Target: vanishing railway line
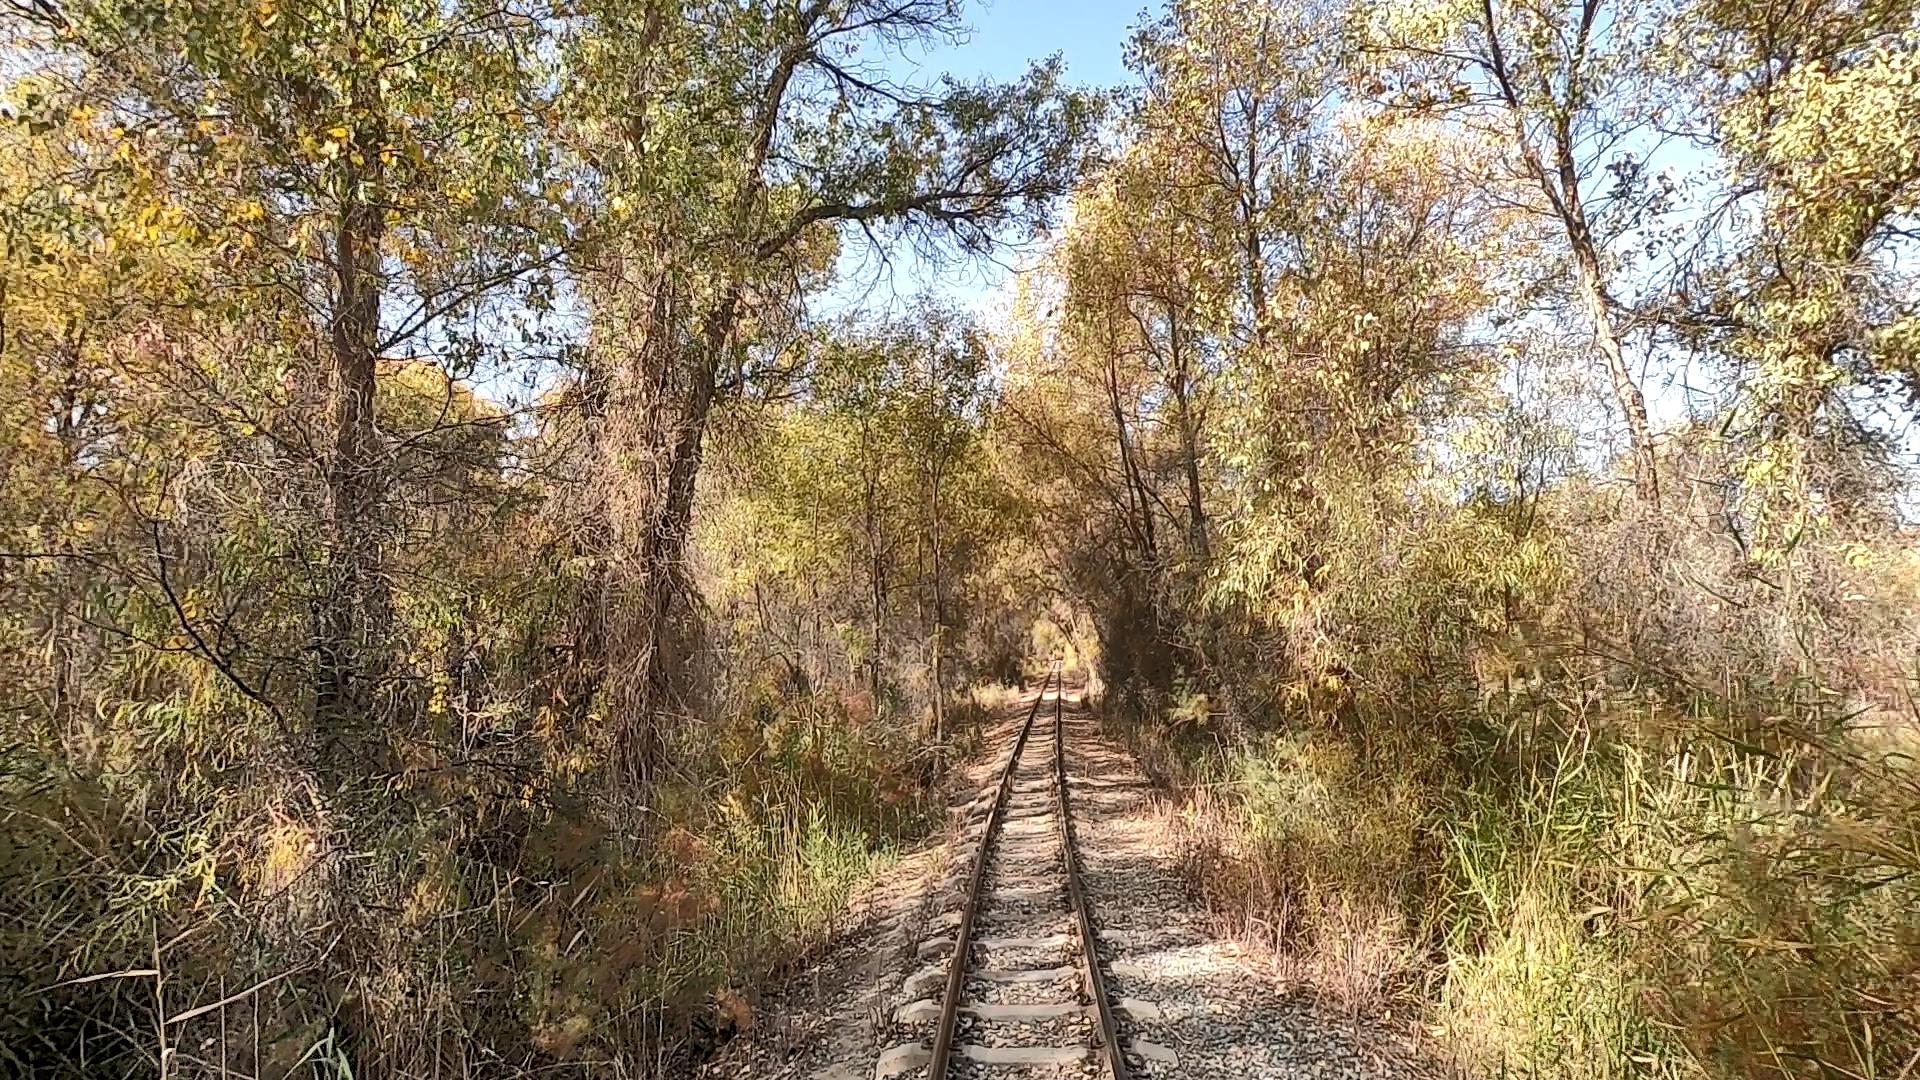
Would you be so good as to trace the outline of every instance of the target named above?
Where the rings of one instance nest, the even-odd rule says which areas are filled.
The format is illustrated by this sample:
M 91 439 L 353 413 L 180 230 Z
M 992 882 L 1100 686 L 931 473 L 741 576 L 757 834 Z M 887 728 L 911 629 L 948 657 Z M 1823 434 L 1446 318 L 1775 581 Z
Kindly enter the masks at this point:
M 1084 1080 L 1110 1076 L 1141 1080 L 1411 1080 L 1447 1072 L 1421 1056 L 1416 1034 L 1385 1017 L 1359 1017 L 1275 971 L 1270 953 L 1222 936 L 1184 877 L 1146 777 L 1124 749 L 1101 737 L 1092 707 L 1055 672 L 990 727 L 992 754 L 965 767 L 972 792 L 956 792 L 950 842 L 908 856 L 870 892 L 861 924 L 765 1009 L 770 1022 L 758 1024 L 705 1074 L 714 1080 Z
M 969 827 L 978 829 L 971 860 L 958 877 L 959 908 L 937 920 L 952 925 L 953 937 L 930 940 L 923 952 L 947 952 L 939 997 L 913 1001 L 896 1012 L 896 1023 L 910 1028 L 932 1023 L 931 1039 L 902 1045 L 881 1057 L 877 1077 L 922 1076 L 937 1080 L 961 1076 L 1105 1076 L 1125 1080 L 1136 1074 L 1122 1044 L 1120 1003 L 1109 994 L 1100 940 L 1081 878 L 1074 828 L 1059 666 L 1054 665 L 1022 722 L 995 785 L 969 805 Z

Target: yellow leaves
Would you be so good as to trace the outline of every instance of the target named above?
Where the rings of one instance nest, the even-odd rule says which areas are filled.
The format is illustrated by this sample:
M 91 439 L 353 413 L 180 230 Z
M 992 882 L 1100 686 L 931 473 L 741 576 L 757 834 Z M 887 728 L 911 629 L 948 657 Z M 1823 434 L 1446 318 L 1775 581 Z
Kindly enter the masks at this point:
M 1366 26 L 1370 37 L 1377 42 L 1428 46 L 1446 41 L 1472 12 L 1470 0 L 1394 0 L 1372 6 Z
M 180 242 L 191 242 L 199 233 L 181 208 L 170 203 L 150 202 L 141 208 L 120 230 L 121 236 L 129 241 L 150 246 L 160 246 Z
M 1796 67 L 1768 97 L 1771 122 L 1758 136 L 1764 139 L 1763 151 L 1775 164 L 1792 169 L 1779 175 L 1803 191 L 1819 192 L 1830 185 L 1880 173 L 1912 158 L 1920 115 L 1920 97 L 1913 88 L 1920 61 L 1910 49 L 1896 52 L 1880 45 L 1863 60 L 1836 72 L 1816 63 Z
M 252 876 L 262 893 L 280 893 L 302 878 L 314 860 L 320 856 L 322 845 L 320 834 L 302 823 L 274 811 L 272 823 L 263 835 Z

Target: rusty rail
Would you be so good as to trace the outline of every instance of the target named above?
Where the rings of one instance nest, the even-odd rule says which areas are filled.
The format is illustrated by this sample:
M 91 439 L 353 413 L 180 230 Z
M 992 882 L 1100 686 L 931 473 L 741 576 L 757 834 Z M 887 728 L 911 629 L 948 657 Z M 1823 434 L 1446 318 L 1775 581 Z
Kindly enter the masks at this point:
M 1069 787 L 1065 762 L 1062 716 L 1063 692 L 1057 687 L 1054 722 L 1054 757 L 1058 819 L 1061 836 L 1067 890 L 1080 935 L 1084 981 L 1095 1008 L 1102 1053 L 1108 1065 L 1112 1080 L 1129 1080 L 1128 1067 L 1118 1041 L 1117 1027 L 1098 958 L 1098 940 L 1093 928 L 1079 873 L 1069 799 Z
M 958 927 L 928 1072 L 929 1080 L 943 1080 L 947 1075 L 971 947 L 972 930 L 979 905 L 992 843 L 1001 821 L 1014 775 L 1048 686 L 1057 684 L 1060 664 L 1056 663 L 1043 680 L 1042 686 L 1022 725 L 1003 771 L 978 844 Z

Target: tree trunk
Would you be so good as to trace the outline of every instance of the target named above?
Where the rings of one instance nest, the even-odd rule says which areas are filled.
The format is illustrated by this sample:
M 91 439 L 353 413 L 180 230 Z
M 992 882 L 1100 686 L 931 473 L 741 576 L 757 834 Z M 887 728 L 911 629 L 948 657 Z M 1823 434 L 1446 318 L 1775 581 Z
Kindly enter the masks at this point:
M 881 640 L 886 589 L 885 569 L 882 561 L 878 532 L 877 481 L 870 467 L 864 479 L 864 523 L 868 547 L 869 601 L 869 653 L 867 657 L 868 685 L 872 708 L 878 709 L 880 697 L 881 671 Z
M 50 680 L 50 716 L 63 736 L 71 740 L 80 735 L 79 682 L 77 675 L 77 655 L 82 625 L 76 613 L 81 589 L 74 556 L 78 554 L 75 543 L 70 499 L 53 504 L 59 512 L 55 525 L 60 557 L 54 564 L 54 596 L 48 628 Z M 82 425 L 86 408 L 80 364 L 78 335 L 70 348 L 61 348 L 58 355 L 64 367 L 62 388 L 53 432 L 62 448 L 61 463 L 70 476 L 80 476 L 84 472 Z
M 943 565 L 941 535 L 940 474 L 936 467 L 930 486 L 930 506 L 929 523 L 933 604 L 933 629 L 931 647 L 932 702 L 935 743 L 943 743 L 946 733 L 944 695 L 944 640 L 946 625 L 943 582 Z
M 1169 350 L 1173 375 L 1173 391 L 1176 402 L 1188 504 L 1190 544 L 1195 555 L 1202 560 L 1208 559 L 1210 553 L 1199 468 L 1199 445 L 1198 424 L 1193 414 L 1192 395 L 1192 380 L 1186 352 L 1182 348 L 1180 323 L 1177 309 L 1169 304 Z
M 691 590 L 684 561 L 706 425 L 716 393 L 719 366 L 732 329 L 741 293 L 736 285 L 707 313 L 691 348 L 673 344 L 668 305 L 658 302 L 628 379 L 635 394 L 633 426 L 625 438 L 613 440 L 608 482 L 634 485 L 630 502 L 614 515 L 615 569 L 609 584 L 608 618 L 617 629 L 607 641 L 608 701 L 615 786 L 621 802 L 642 798 L 652 784 L 663 746 L 661 715 L 677 705 L 675 679 L 685 637 L 673 632 L 690 610 Z M 632 458 L 653 464 L 639 479 L 632 476 Z
M 332 397 L 332 437 L 326 460 L 326 577 L 318 599 L 315 631 L 317 660 L 314 713 L 320 764 L 337 779 L 365 760 L 380 650 L 387 644 L 387 609 L 379 546 L 378 522 L 383 486 L 375 405 L 379 314 L 382 290 L 378 250 L 384 226 L 382 211 L 351 193 L 339 211 L 331 262 L 335 285 L 328 354 Z M 360 187 L 364 178 L 351 174 L 345 184 L 350 193 Z
M 1116 444 L 1128 501 L 1130 523 L 1140 550 L 1143 565 L 1150 567 L 1157 563 L 1157 547 L 1151 502 L 1136 462 L 1120 397 L 1114 351 L 1109 349 L 1106 377 L 1110 415 L 1116 430 Z
M 1583 302 L 1593 326 L 1596 343 L 1606 363 L 1613 393 L 1626 418 L 1634 467 L 1636 496 L 1645 504 L 1657 504 L 1659 498 L 1657 464 L 1643 394 L 1626 365 L 1619 338 L 1612 325 L 1597 248 L 1582 199 L 1575 138 L 1570 121 L 1573 105 L 1557 106 L 1551 119 L 1550 146 L 1553 159 L 1551 170 L 1527 125 L 1526 112 L 1509 70 L 1493 0 L 1482 0 L 1480 19 L 1489 46 L 1491 66 L 1509 114 L 1514 140 L 1527 170 L 1561 222 L 1577 264 Z M 1570 81 L 1585 73 L 1573 72 Z
M 1643 502 L 1651 506 L 1659 502 L 1658 474 L 1652 434 L 1642 391 L 1627 366 L 1619 339 L 1613 328 L 1600 282 L 1598 261 L 1590 237 L 1582 235 L 1575 242 L 1577 261 L 1579 265 L 1582 297 L 1594 329 L 1595 341 L 1605 360 L 1614 396 L 1626 419 L 1634 468 L 1635 494 Z
M 1268 340 L 1267 285 L 1260 205 L 1262 162 L 1260 140 L 1262 128 L 1259 98 L 1249 93 L 1244 102 L 1244 150 L 1246 171 L 1237 194 L 1241 205 L 1246 282 L 1254 343 L 1263 349 Z M 1267 25 L 1263 21 L 1260 39 L 1264 48 Z

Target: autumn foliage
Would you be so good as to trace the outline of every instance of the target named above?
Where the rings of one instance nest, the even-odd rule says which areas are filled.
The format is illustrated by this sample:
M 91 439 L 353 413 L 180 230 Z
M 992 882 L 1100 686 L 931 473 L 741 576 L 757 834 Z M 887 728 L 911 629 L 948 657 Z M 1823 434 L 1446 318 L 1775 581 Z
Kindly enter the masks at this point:
M 1529 4 L 1228 4 L 1178 0 L 1142 27 L 1128 52 L 1137 84 L 1110 160 L 1075 192 L 1069 220 L 999 338 L 1011 374 L 999 423 L 1006 471 L 1036 523 L 1037 546 L 1089 614 L 1112 719 L 1177 795 L 1170 817 L 1200 889 L 1284 970 L 1369 1017 L 1414 1007 L 1436 1053 L 1472 1075 L 1902 1077 L 1920 1057 L 1915 645 L 1920 636 L 1912 506 L 1910 318 L 1916 91 L 1906 75 L 1920 32 L 1912 5 Z
M 677 1076 L 759 1015 L 759 988 L 834 933 L 848 898 L 897 848 L 932 829 L 938 781 L 1035 656 L 1065 658 L 1170 791 L 1170 832 L 1221 915 L 1307 985 L 1368 1016 L 1416 1017 L 1435 1054 L 1471 1075 L 1898 1078 L 1920 1069 L 1920 775 L 1915 772 L 1920 593 L 1913 515 L 1920 12 L 1912 2 L 1170 0 L 1125 43 L 1126 87 L 1075 90 L 1055 57 L 1006 82 L 906 78 L 888 64 L 965 26 L 951 0 L 507 2 L 22 0 L 0 18 L 0 1000 L 0 1073 L 40 1076 Z M 861 304 L 860 259 L 899 271 L 1018 264 L 978 313 L 949 298 Z

